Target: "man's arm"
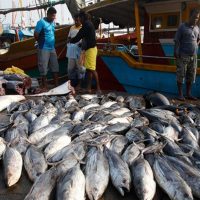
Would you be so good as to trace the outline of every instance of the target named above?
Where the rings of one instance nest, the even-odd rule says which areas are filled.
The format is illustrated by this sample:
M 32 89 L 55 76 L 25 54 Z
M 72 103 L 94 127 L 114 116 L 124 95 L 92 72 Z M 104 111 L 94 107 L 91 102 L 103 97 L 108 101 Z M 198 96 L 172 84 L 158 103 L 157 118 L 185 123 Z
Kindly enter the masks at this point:
M 175 35 L 175 39 L 174 40 L 175 43 L 174 48 L 174 57 L 177 58 L 179 57 L 179 50 L 181 38 L 181 32 L 182 34 L 181 27 L 182 26 L 180 26 L 177 31 Z
M 39 22 L 38 20 L 36 27 L 35 26 L 34 37 L 37 42 L 39 39 L 39 35 L 43 27 L 43 24 L 41 20 Z
M 179 50 L 179 42 L 175 40 L 174 51 L 174 57 L 177 58 L 179 57 L 178 48 Z
M 67 39 L 67 43 L 69 43 L 71 39 L 71 36 L 72 26 L 69 31 Z
M 81 28 L 75 37 L 70 39 L 70 43 L 75 43 L 79 42 L 82 38 L 84 38 L 87 32 L 86 29 L 82 28 Z
M 34 33 L 34 37 L 37 42 L 39 39 L 39 33 L 35 32 Z
M 71 39 L 71 37 L 68 37 L 67 39 L 67 43 L 69 43 Z

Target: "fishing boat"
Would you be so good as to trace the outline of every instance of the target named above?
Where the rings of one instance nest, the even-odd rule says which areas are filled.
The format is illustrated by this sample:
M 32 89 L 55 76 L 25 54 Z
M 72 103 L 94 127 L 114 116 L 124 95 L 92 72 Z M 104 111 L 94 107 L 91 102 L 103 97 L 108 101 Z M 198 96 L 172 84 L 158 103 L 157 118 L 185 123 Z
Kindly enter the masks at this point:
M 32 36 L 32 38 L 23 41 L 19 41 L 12 43 L 10 47 L 5 53 L 0 55 L 0 64 L 1 70 L 3 70 L 12 66 L 15 66 L 22 69 L 29 75 L 32 77 L 38 77 L 39 73 L 37 67 L 37 49 L 35 46 L 35 40 Z M 59 60 L 60 68 L 60 72 L 61 74 L 65 73 L 66 75 L 66 47 L 66 37 L 68 33 L 70 25 L 65 27 L 57 29 L 55 33 L 56 39 L 56 45 L 55 43 L 56 50 Z
M 103 40 L 98 40 L 98 50 L 97 69 L 100 78 L 100 82 L 102 89 L 124 91 L 129 93 L 140 94 L 149 91 L 156 91 L 171 95 L 177 95 L 176 76 L 176 69 L 174 56 L 174 37 L 178 27 L 181 23 L 187 21 L 191 9 L 200 7 L 199 1 L 191 0 L 156 0 L 152 1 L 144 0 L 106 0 L 90 6 L 85 9 L 88 12 L 93 16 L 98 17 L 107 22 L 112 22 L 123 27 L 135 27 L 136 41 L 138 49 L 138 55 L 134 55 L 118 38 L 117 42 L 110 40 L 108 44 Z M 196 80 L 192 91 L 195 96 L 200 97 L 200 92 L 199 88 L 200 84 L 200 63 L 198 63 L 197 75 Z M 143 41 L 141 39 L 141 27 L 144 26 Z M 123 51 L 118 47 L 122 47 Z

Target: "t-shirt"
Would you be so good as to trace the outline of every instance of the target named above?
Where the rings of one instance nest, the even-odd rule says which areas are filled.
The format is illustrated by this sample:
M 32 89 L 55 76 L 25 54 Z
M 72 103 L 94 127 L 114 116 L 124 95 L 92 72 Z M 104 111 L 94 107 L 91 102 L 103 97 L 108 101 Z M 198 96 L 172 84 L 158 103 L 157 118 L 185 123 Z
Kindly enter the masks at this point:
M 75 37 L 81 28 L 82 26 L 81 25 L 77 27 L 78 26 L 73 25 L 70 29 L 68 36 L 68 37 L 73 38 Z
M 92 48 L 96 46 L 96 40 L 95 29 L 91 21 L 87 20 L 83 25 L 82 27 L 76 36 L 70 40 L 71 43 L 75 43 L 81 40 L 82 39 L 84 39 L 84 47 L 82 47 L 82 50 L 86 50 L 90 48 Z
M 80 47 L 76 44 L 69 43 L 67 44 L 67 48 L 66 57 L 69 58 L 74 59 L 78 59 L 80 56 L 81 51 Z
M 185 55 L 189 56 L 196 55 L 198 51 L 198 40 L 200 40 L 200 31 L 198 26 L 193 26 L 195 27 L 190 26 L 186 23 L 182 23 L 178 29 L 175 36 L 175 41 L 178 42 L 179 46 L 178 51 L 179 55 Z
M 39 49 L 52 50 L 55 48 L 55 33 L 54 35 L 55 30 L 55 26 L 54 22 L 48 22 L 46 17 L 42 19 L 37 22 L 37 24 L 35 30 L 35 32 L 39 33 L 39 38 L 38 43 Z
M 79 44 L 72 44 L 68 43 L 67 46 L 67 50 L 66 57 L 74 59 L 78 59 L 80 55 L 80 49 L 78 45 Z M 68 37 L 71 38 L 75 37 L 81 28 L 81 26 L 78 27 L 74 25 L 74 26 L 71 27 L 69 32 Z

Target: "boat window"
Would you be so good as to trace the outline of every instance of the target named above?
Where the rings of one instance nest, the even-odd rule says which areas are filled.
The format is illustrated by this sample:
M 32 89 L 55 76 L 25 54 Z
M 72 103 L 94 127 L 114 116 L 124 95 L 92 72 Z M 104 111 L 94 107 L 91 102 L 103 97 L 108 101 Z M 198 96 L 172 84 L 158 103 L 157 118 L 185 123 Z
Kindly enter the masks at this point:
M 175 15 L 168 15 L 167 23 L 167 27 L 175 27 L 175 29 L 178 25 L 179 21 L 179 16 L 174 14 Z
M 151 22 L 150 29 L 151 31 L 162 30 L 168 30 L 177 28 L 179 24 L 180 19 L 180 15 L 179 12 L 175 12 L 177 13 L 161 13 L 151 14 L 150 18 Z
M 161 29 L 163 24 L 163 20 L 161 16 L 157 16 L 159 17 L 155 16 L 152 21 L 152 29 L 155 29 L 153 30 L 157 29 Z

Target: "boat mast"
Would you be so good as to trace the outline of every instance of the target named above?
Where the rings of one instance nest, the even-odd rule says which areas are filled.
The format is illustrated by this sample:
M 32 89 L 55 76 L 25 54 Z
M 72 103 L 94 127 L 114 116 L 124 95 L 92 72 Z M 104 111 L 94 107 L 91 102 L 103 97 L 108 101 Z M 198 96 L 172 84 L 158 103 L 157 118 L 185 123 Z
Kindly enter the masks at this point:
M 24 11 L 21 11 L 21 27 L 24 28 L 25 28 L 26 24 L 25 23 L 25 18 Z M 23 7 L 23 3 L 22 0 L 19 0 L 20 9 L 21 8 Z
M 13 12 L 12 15 L 12 27 L 16 26 L 15 25 L 16 20 L 17 12 Z M 12 8 L 15 8 L 16 6 L 15 2 L 13 1 L 15 0 L 12 0 Z
M 41 18 L 40 13 L 38 7 L 37 10 L 39 18 Z M 35 4 L 37 7 L 37 0 L 35 0 Z
M 136 28 L 137 44 L 138 45 L 139 61 L 142 62 L 142 52 L 141 37 L 140 24 L 139 9 L 139 4 L 138 0 L 135 0 L 134 3 L 135 12 Z

